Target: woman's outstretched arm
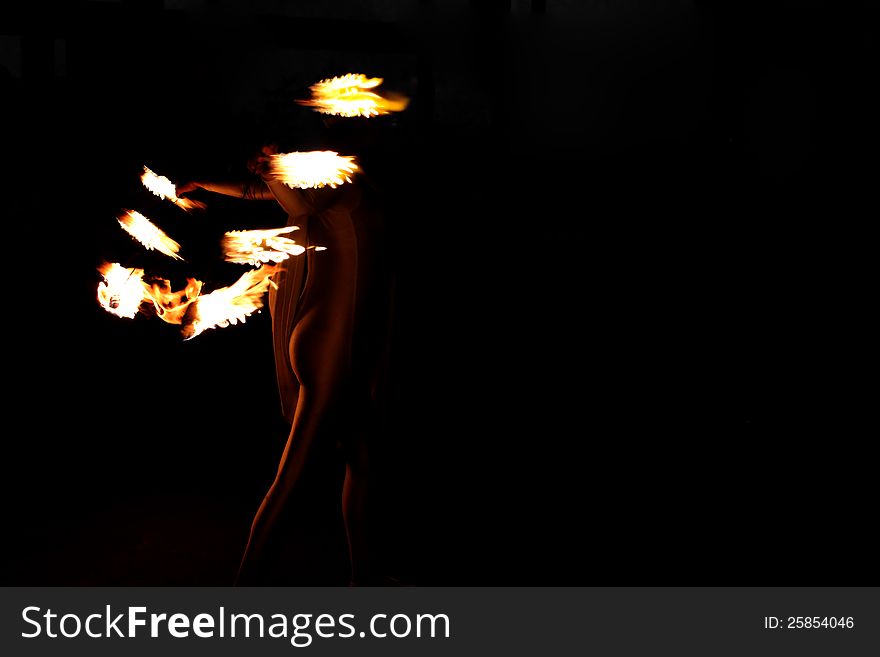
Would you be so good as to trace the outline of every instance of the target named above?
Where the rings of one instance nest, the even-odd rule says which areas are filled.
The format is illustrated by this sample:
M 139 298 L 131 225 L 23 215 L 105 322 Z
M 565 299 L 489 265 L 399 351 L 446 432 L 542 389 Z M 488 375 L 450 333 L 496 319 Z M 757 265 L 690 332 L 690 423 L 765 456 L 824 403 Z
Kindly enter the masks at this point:
M 277 180 L 270 173 L 269 163 L 272 155 L 277 153 L 277 146 L 267 145 L 248 162 L 248 168 L 256 177 L 246 182 L 209 182 L 193 181 L 177 185 L 177 196 L 182 195 L 199 188 L 211 192 L 249 200 L 276 200 L 291 216 L 303 216 L 315 211 L 311 195 L 300 189 L 293 189 Z
M 193 181 L 178 185 L 176 195 L 180 196 L 196 189 L 202 189 L 211 192 L 248 200 L 275 200 L 268 187 L 259 177 L 245 182 L 215 182 Z

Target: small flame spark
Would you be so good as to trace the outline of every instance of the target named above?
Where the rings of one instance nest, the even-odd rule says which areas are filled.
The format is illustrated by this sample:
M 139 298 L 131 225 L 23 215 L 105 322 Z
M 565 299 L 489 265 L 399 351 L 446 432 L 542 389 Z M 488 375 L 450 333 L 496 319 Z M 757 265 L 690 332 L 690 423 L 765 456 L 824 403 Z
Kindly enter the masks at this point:
M 292 188 L 318 188 L 326 186 L 335 187 L 351 181 L 351 176 L 360 168 L 355 162 L 353 156 L 341 156 L 332 151 L 312 151 L 308 152 L 296 152 L 272 155 L 270 161 L 270 176 Z
M 277 287 L 270 278 L 277 270 L 275 266 L 264 265 L 259 268 L 248 271 L 231 286 L 216 290 L 207 295 L 198 297 L 187 309 L 182 321 L 184 339 L 189 340 L 209 329 L 227 326 L 245 322 L 246 318 L 263 307 L 263 297 L 270 285 Z
M 97 293 L 97 298 L 100 304 L 107 312 L 123 318 L 134 318 L 141 304 L 145 299 L 146 290 L 143 281 L 144 271 L 140 269 L 122 267 L 119 263 L 103 263 L 98 269 L 104 280 L 98 284 Z
M 291 226 L 273 229 L 242 231 L 231 231 L 226 233 L 222 241 L 222 246 L 226 261 L 238 264 L 258 265 L 270 262 L 279 263 L 287 259 L 292 255 L 300 255 L 305 251 L 305 247 L 296 244 L 294 240 L 279 236 L 297 230 L 298 226 Z
M 144 172 L 141 176 L 141 181 L 148 190 L 160 198 L 169 200 L 185 210 L 189 211 L 193 209 L 201 209 L 205 208 L 205 204 L 191 199 L 178 197 L 176 191 L 176 187 L 167 177 L 158 175 L 144 165 Z
M 178 254 L 180 245 L 140 213 L 135 211 L 126 211 L 126 214 L 118 218 L 119 225 L 148 250 L 156 250 L 174 259 L 183 260 Z
M 310 107 L 321 113 L 347 117 L 369 117 L 401 111 L 407 107 L 409 99 L 404 96 L 395 94 L 380 95 L 374 91 L 383 82 L 383 78 L 368 78 L 364 75 L 350 73 L 345 75 L 323 80 L 311 86 L 312 97 L 308 100 L 297 100 L 299 104 Z

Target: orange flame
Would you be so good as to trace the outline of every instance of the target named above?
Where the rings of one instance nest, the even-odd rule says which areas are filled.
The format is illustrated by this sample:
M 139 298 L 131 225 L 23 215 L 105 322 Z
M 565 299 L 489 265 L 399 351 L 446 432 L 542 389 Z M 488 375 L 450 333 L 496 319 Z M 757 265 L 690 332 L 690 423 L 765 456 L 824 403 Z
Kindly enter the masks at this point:
M 298 230 L 297 225 L 274 229 L 242 231 L 231 231 L 226 233 L 222 241 L 222 246 L 226 261 L 238 264 L 256 265 L 271 262 L 278 263 L 287 259 L 292 255 L 300 255 L 305 251 L 305 247 L 296 244 L 294 240 L 279 236 Z
M 312 151 L 270 155 L 270 177 L 280 181 L 292 188 L 317 188 L 328 186 L 333 188 L 346 182 L 351 182 L 351 177 L 359 168 L 353 156 L 341 156 L 332 151 Z
M 178 197 L 176 191 L 176 187 L 167 177 L 158 175 L 144 165 L 144 172 L 141 176 L 141 181 L 148 190 L 160 198 L 169 200 L 185 210 L 190 211 L 193 209 L 203 209 L 206 207 L 204 203 L 191 199 Z
M 169 324 L 182 324 L 185 315 L 190 304 L 198 298 L 202 287 L 202 282 L 192 278 L 187 278 L 187 286 L 181 291 L 173 292 L 168 279 L 160 279 L 152 283 L 147 289 L 147 296 L 154 306 L 158 317 Z
M 407 107 L 409 99 L 402 95 L 385 93 L 384 97 L 373 91 L 383 83 L 383 78 L 368 78 L 364 75 L 350 73 L 345 75 L 323 80 L 311 86 L 312 97 L 308 100 L 296 100 L 299 104 L 310 107 L 321 113 L 347 117 L 369 117 L 401 111 Z
M 140 213 L 135 211 L 126 211 L 126 214 L 117 218 L 120 226 L 148 250 L 156 250 L 174 259 L 183 260 L 178 254 L 180 245 Z

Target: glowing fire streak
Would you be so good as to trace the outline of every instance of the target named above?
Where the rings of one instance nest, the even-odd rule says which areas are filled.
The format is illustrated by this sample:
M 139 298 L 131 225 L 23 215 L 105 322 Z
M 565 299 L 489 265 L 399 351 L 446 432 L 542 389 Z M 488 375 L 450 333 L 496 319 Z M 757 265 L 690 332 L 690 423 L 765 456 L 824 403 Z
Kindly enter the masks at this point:
M 141 304 L 145 299 L 146 290 L 143 281 L 144 272 L 142 269 L 126 268 L 117 263 L 103 263 L 98 269 L 104 280 L 98 284 L 97 293 L 97 298 L 100 304 L 106 311 L 123 318 L 134 318 Z
M 181 325 L 184 340 L 192 339 L 206 330 L 245 322 L 247 317 L 263 307 L 263 298 L 269 287 L 276 285 L 270 278 L 277 270 L 276 266 L 266 265 L 247 272 L 232 285 L 201 296 L 202 282 L 188 277 L 186 287 L 178 292 L 173 291 L 167 279 L 158 279 L 148 284 L 143 281 L 144 273 L 142 269 L 127 269 L 116 263 L 104 263 L 99 269 L 104 279 L 98 286 L 98 301 L 105 310 L 120 317 L 133 318 L 144 303 L 152 303 L 158 317 L 167 323 Z
M 242 231 L 231 231 L 226 233 L 222 241 L 222 246 L 226 261 L 238 264 L 256 265 L 271 262 L 278 263 L 287 259 L 292 255 L 300 255 L 305 251 L 305 247 L 296 244 L 294 240 L 279 236 L 298 229 L 297 225 L 275 229 Z
M 310 151 L 271 155 L 270 163 L 270 177 L 280 181 L 292 188 L 318 188 L 326 186 L 335 187 L 351 181 L 351 176 L 360 168 L 355 162 L 353 156 L 341 156 L 332 151 Z
M 175 259 L 182 260 L 178 253 L 180 245 L 140 213 L 135 211 L 126 211 L 126 214 L 117 218 L 120 226 L 148 250 L 156 250 Z
M 201 209 L 205 208 L 205 204 L 191 199 L 178 197 L 176 191 L 176 187 L 167 177 L 158 175 L 144 165 L 144 172 L 141 177 L 141 181 L 148 190 L 160 198 L 169 200 L 185 210 L 189 211 L 193 209 Z
M 299 104 L 310 107 L 321 113 L 347 117 L 369 117 L 401 111 L 407 107 L 409 100 L 405 96 L 393 94 L 380 95 L 374 91 L 383 82 L 383 78 L 367 78 L 364 74 L 348 74 L 324 80 L 311 86 L 312 96 L 310 100 L 297 100 Z
M 245 322 L 246 318 L 263 307 L 263 297 L 270 285 L 277 287 L 269 277 L 276 272 L 276 266 L 264 265 L 257 269 L 248 271 L 234 285 L 216 290 L 207 295 L 198 297 L 187 309 L 182 321 L 184 340 L 192 339 L 206 330 Z

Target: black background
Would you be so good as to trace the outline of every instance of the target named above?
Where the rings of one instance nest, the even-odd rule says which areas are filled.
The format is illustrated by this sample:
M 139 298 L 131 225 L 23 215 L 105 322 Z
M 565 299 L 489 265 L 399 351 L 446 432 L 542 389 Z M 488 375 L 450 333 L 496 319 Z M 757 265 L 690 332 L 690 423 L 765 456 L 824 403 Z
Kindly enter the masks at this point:
M 858 3 L 564 2 L 335 2 L 331 3 L 131 2 L 33 3 L 28 13 L 4 5 L 3 117 L 7 300 L 4 326 L 9 419 L 4 436 L 4 584 L 230 585 L 254 512 L 273 475 L 287 433 L 278 411 L 267 313 L 183 343 L 174 328 L 147 318 L 125 321 L 104 313 L 93 300 L 103 259 L 161 271 L 176 281 L 194 273 L 212 287 L 229 284 L 241 270 L 217 263 L 216 241 L 225 229 L 281 224 L 279 207 L 204 196 L 210 212 L 192 217 L 144 192 L 137 178 L 143 163 L 174 179 L 244 176 L 246 159 L 262 142 L 278 141 L 289 150 L 327 145 L 358 148 L 393 201 L 396 308 L 382 469 L 382 542 L 387 571 L 405 583 L 450 585 L 699 584 L 876 584 L 876 544 L 870 538 L 876 507 L 876 461 L 869 457 L 873 432 L 865 421 L 872 373 L 863 344 L 873 292 L 865 292 L 872 249 L 862 234 L 871 217 L 873 119 L 871 14 Z M 311 82 L 349 71 L 378 75 L 413 99 L 405 114 L 328 132 L 316 116 L 292 103 Z M 185 265 L 144 252 L 116 227 L 114 216 L 126 206 L 146 213 L 184 245 Z M 319 568 L 305 570 L 304 583 L 339 583 Z

